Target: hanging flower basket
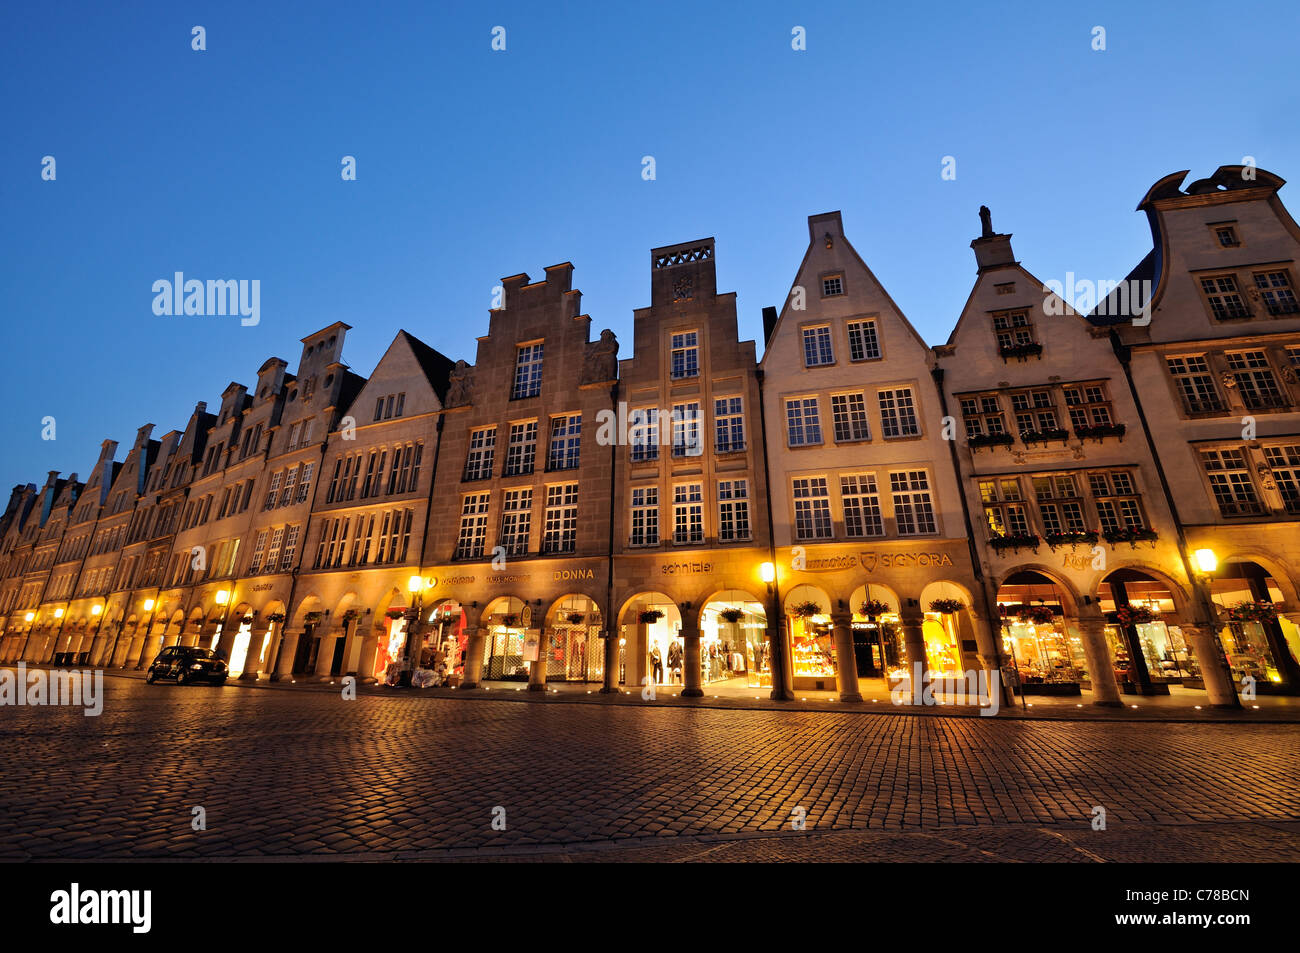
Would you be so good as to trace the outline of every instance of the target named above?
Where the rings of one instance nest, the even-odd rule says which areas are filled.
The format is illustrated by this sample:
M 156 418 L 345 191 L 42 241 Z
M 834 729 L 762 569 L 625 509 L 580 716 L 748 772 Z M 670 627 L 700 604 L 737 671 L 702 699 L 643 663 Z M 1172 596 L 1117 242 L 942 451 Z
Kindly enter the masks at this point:
M 312 624 L 319 623 L 322 617 L 322 613 L 318 611 L 307 613 L 304 618 L 304 622 L 307 624 Z
M 720 618 L 726 622 L 731 623 L 738 623 L 744 618 L 744 614 L 743 610 L 732 608 L 723 609 L 719 614 Z
M 647 624 L 652 624 L 658 621 L 664 617 L 663 611 L 656 609 L 648 609 L 640 613 L 638 619 L 640 623 Z
M 1159 617 L 1157 613 L 1145 606 L 1124 605 L 1116 608 L 1116 618 L 1121 625 L 1130 625 L 1154 623 Z
M 270 614 L 267 618 L 268 622 L 277 624 L 285 622 L 285 615 L 279 612 Z
M 385 617 L 392 620 L 403 618 L 405 614 L 405 610 L 401 609 L 390 609 L 385 612 Z
M 875 619 L 892 611 L 892 607 L 888 604 L 882 601 L 873 599 L 865 601 L 859 605 L 858 610 L 859 614 L 870 618 Z
M 1055 615 L 1051 608 L 1043 605 L 1021 605 L 1016 607 L 1015 614 L 1020 621 L 1038 625 L 1050 624 L 1054 620 Z
M 810 600 L 791 606 L 790 613 L 793 617 L 807 620 L 821 613 L 822 611 L 818 603 Z
M 990 546 L 999 553 L 1009 550 L 1014 550 L 1018 552 L 1022 548 L 1036 551 L 1040 542 L 1039 537 L 1035 534 L 1007 534 L 991 536 Z
M 345 623 L 349 622 L 357 618 L 358 614 L 357 610 L 353 609 L 349 609 L 342 615 L 342 621 Z
M 519 616 L 512 614 L 508 614 L 501 617 L 501 625 L 508 628 L 513 627 L 517 627 L 519 624 Z
M 1265 601 L 1241 601 L 1228 608 L 1229 620 L 1237 622 L 1253 621 L 1263 623 L 1270 623 L 1277 620 L 1277 609 L 1273 603 Z
M 251 625 L 254 621 L 254 617 L 251 613 L 243 616 L 240 621 L 242 625 L 243 624 Z
M 964 607 L 964 603 L 957 599 L 940 598 L 932 601 L 929 605 L 931 611 L 943 614 L 954 614 L 960 611 Z
M 583 613 L 573 612 L 566 617 L 567 622 L 573 625 L 579 625 L 583 623 L 585 617 Z
M 1099 541 L 1099 534 L 1094 531 L 1070 531 L 1057 533 L 1046 533 L 1043 539 L 1051 549 L 1055 550 L 1058 546 L 1069 545 L 1073 547 L 1080 544 L 1093 545 Z

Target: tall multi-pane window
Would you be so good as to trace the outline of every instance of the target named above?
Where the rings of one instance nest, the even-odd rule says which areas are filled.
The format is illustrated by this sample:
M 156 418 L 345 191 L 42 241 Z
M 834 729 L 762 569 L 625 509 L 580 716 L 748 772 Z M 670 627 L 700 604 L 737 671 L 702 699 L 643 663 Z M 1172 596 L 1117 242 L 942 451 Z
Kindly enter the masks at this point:
M 1112 421 L 1111 407 L 1102 384 L 1065 387 L 1063 395 L 1071 423 L 1076 429 L 1110 425 Z
M 1226 320 L 1250 317 L 1250 311 L 1242 297 L 1235 275 L 1201 277 L 1200 282 L 1202 291 L 1214 317 L 1219 320 Z
M 845 535 L 850 538 L 861 538 L 881 536 L 884 531 L 878 488 L 875 476 L 869 473 L 840 476 L 841 497 L 844 514 Z
M 703 451 L 701 436 L 701 415 L 699 401 L 673 404 L 671 421 L 672 427 L 672 453 L 675 457 L 700 455 Z
M 702 484 L 698 483 L 676 484 L 673 491 L 674 543 L 681 544 L 698 543 L 703 541 L 703 515 Z
M 659 543 L 659 501 L 658 488 L 651 486 L 632 489 L 631 495 L 631 528 L 629 543 L 634 546 L 653 545 Z
M 1285 511 L 1290 514 L 1300 514 L 1300 443 L 1291 445 L 1269 446 L 1262 449 L 1266 464 L 1270 468 Z
M 629 414 L 629 441 L 631 445 L 631 459 L 635 462 L 658 460 L 660 438 L 659 408 L 637 408 Z
M 846 394 L 835 394 L 831 396 L 831 403 L 834 438 L 836 442 L 845 442 L 870 440 L 870 433 L 864 393 L 858 392 Z
M 281 548 L 284 537 L 284 527 L 276 527 L 272 532 L 271 538 L 267 549 L 265 567 L 268 572 L 275 571 L 280 556 Z
M 576 551 L 578 508 L 578 483 L 548 485 L 547 489 L 542 548 L 542 553 L 564 553 Z
M 744 428 L 743 401 L 740 396 L 715 399 L 714 413 L 716 450 L 720 453 L 734 452 L 744 450 L 746 446 Z
M 1015 478 L 1006 478 L 997 480 L 983 480 L 978 483 L 987 523 L 992 533 L 998 536 L 1025 535 L 1029 534 L 1029 526 L 1019 480 Z
M 469 444 L 464 473 L 464 481 L 470 481 L 490 478 L 493 470 L 496 433 L 496 426 L 473 429 L 470 433 Z
M 485 547 L 489 504 L 489 492 L 466 494 L 463 500 L 455 558 L 477 558 L 483 556 Z
M 961 398 L 960 405 L 967 436 L 997 435 L 1006 433 L 1005 422 L 1000 401 L 997 395 L 982 395 L 977 397 Z
M 1225 355 L 1228 368 L 1234 372 L 1238 392 L 1247 410 L 1286 408 L 1288 402 L 1278 383 L 1265 352 L 1261 350 L 1229 352 Z
M 831 336 L 831 329 L 827 326 L 803 328 L 802 333 L 803 347 L 805 367 L 811 367 L 832 364 L 834 360 Z
M 1214 498 L 1223 516 L 1259 515 L 1263 510 L 1243 450 L 1230 448 L 1201 450 L 1202 461 Z
M 573 469 L 579 467 L 582 414 L 569 414 L 551 418 L 551 432 L 547 463 L 547 469 L 551 471 Z
M 257 534 L 249 567 L 250 574 L 255 574 L 260 571 L 268 537 L 268 530 L 262 529 Z
M 530 474 L 534 470 L 538 429 L 537 420 L 510 424 L 507 451 L 503 475 L 508 476 Z
M 1253 274 L 1255 285 L 1270 315 L 1292 314 L 1300 310 L 1287 271 L 1268 271 Z
M 787 435 L 788 445 L 792 447 L 822 444 L 817 397 L 786 399 Z
M 670 372 L 672 379 L 678 379 L 696 377 L 699 373 L 699 354 L 698 331 L 688 331 L 671 334 Z
M 910 387 L 878 391 L 878 397 L 882 422 L 882 433 L 885 438 L 893 438 L 915 436 L 919 435 L 919 428 L 913 396 Z
M 827 481 L 825 477 L 794 478 L 792 484 L 795 518 L 795 533 L 797 540 L 830 539 L 833 532 Z
M 1036 476 L 1031 479 L 1038 505 L 1044 531 L 1049 536 L 1067 533 L 1085 532 L 1086 528 L 1081 495 L 1076 477 L 1068 473 L 1049 476 Z
M 289 505 L 293 500 L 295 493 L 299 469 L 298 465 L 288 469 L 278 505 L 283 506 Z
M 719 539 L 724 541 L 749 540 L 750 534 L 748 480 L 741 479 L 719 481 L 718 486 L 719 512 Z
M 928 481 L 928 476 L 924 470 L 890 472 L 891 502 L 899 535 L 919 535 L 936 533 L 937 529 Z
M 519 399 L 537 396 L 540 392 L 542 377 L 543 353 L 543 342 L 519 346 L 517 352 L 512 398 Z
M 1026 310 L 1013 310 L 995 313 L 992 318 L 995 335 L 999 348 L 1004 349 L 1034 343 L 1034 329 Z
M 1047 390 L 1035 390 L 1011 394 L 1012 409 L 1015 414 L 1017 430 L 1021 434 L 1039 433 L 1058 429 L 1059 423 L 1051 393 Z
M 297 542 L 299 537 L 300 526 L 294 525 L 286 527 L 283 548 L 280 559 L 280 572 L 291 570 L 293 564 Z
M 528 551 L 531 523 L 532 488 L 522 488 L 504 491 L 502 507 L 501 530 L 498 544 L 503 547 L 507 555 L 514 556 L 524 555 Z
M 295 502 L 303 502 L 307 500 L 309 495 L 314 471 L 314 463 L 309 462 L 302 465 L 298 483 L 298 487 Z
M 875 320 L 849 321 L 846 325 L 849 345 L 849 356 L 851 361 L 878 360 L 881 356 Z
M 278 494 L 284 474 L 284 471 L 276 471 L 271 475 L 267 493 L 265 498 L 263 510 L 272 510 L 276 505 Z M 333 487 L 331 487 L 331 502 L 333 497 Z
M 1144 530 L 1146 524 L 1137 490 L 1130 471 L 1107 471 L 1089 474 L 1088 481 L 1097 507 L 1099 520 L 1103 531 L 1114 532 L 1124 530 Z
M 1187 413 L 1194 414 L 1223 412 L 1224 407 L 1205 355 L 1190 355 L 1186 356 L 1166 358 L 1167 366 L 1177 386 Z

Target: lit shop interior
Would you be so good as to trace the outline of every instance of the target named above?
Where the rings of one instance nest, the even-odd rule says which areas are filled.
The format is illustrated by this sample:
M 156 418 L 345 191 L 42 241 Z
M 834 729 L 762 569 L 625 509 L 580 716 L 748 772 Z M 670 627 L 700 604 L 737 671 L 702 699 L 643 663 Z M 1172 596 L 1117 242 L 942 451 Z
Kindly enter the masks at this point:
M 423 618 L 419 632 L 419 643 L 413 654 L 414 683 L 419 687 L 457 683 L 463 674 L 463 662 L 468 640 L 463 613 L 458 602 L 446 600 L 431 607 L 419 607 Z M 373 676 L 381 681 L 394 682 L 406 644 L 408 627 L 408 607 L 394 606 L 387 611 L 378 626 L 378 640 L 373 668 Z
M 1276 606 L 1284 601 L 1284 595 L 1268 571 L 1255 562 L 1232 560 L 1219 565 L 1209 579 L 1210 597 L 1217 604 L 1220 623 L 1218 635 L 1234 677 L 1238 684 L 1246 676 L 1254 677 L 1258 691 L 1292 693 L 1300 690 L 1300 633 L 1294 622 L 1279 613 Z
M 699 616 L 701 681 L 704 685 L 742 678 L 752 687 L 771 686 L 771 674 L 766 635 L 766 616 L 762 603 L 745 591 L 729 590 L 715 594 L 701 610 Z M 667 596 L 657 592 L 639 596 L 628 609 L 627 617 L 632 624 L 645 627 L 646 671 L 658 686 L 684 686 L 685 647 L 681 632 L 681 611 Z M 627 651 L 627 632 L 632 626 L 625 626 L 624 647 Z
M 1189 688 L 1203 688 L 1199 664 L 1189 640 L 1177 621 L 1176 607 L 1168 584 L 1136 570 L 1124 569 L 1110 573 L 1097 589 L 1100 608 L 1106 620 L 1105 634 L 1116 679 L 1122 694 L 1168 694 L 1168 685 L 1179 684 Z
M 1020 571 L 1009 576 L 999 590 L 996 599 L 1000 620 L 1003 652 L 1007 656 L 1008 672 L 1027 694 L 1077 694 L 1090 685 L 1082 641 L 1074 621 L 1065 616 L 1061 591 L 1049 577 L 1035 571 Z
M 546 632 L 545 656 L 547 681 L 599 682 L 603 680 L 604 662 L 604 650 L 600 635 L 602 627 L 602 617 L 594 601 L 585 595 L 573 594 L 560 599 L 551 607 Z

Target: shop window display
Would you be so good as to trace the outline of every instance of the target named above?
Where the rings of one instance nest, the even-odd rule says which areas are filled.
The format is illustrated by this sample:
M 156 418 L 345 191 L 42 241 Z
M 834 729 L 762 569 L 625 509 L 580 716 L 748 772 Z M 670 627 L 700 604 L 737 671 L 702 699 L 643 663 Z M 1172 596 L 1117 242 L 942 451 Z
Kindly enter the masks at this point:
M 829 617 L 817 610 L 816 604 L 792 606 L 790 621 L 792 671 L 795 681 L 795 688 L 817 688 L 819 682 L 824 687 L 836 678 L 833 635 Z
M 766 618 L 760 603 L 750 600 L 745 593 L 736 593 L 734 597 L 712 601 L 702 610 L 700 619 L 702 680 L 705 684 L 735 678 L 746 678 L 749 686 L 770 685 L 770 669 L 767 658 Z M 765 673 L 767 681 L 761 680 Z
M 405 609 L 394 609 L 389 612 L 378 636 L 379 642 L 376 651 L 374 668 L 372 675 L 382 682 L 387 682 L 391 666 L 396 667 L 400 662 L 406 635 L 406 620 L 401 614 Z
M 1185 678 L 1199 677 L 1200 669 L 1193 652 L 1180 627 L 1167 625 L 1164 621 L 1135 624 L 1138 639 L 1149 674 L 1153 681 L 1178 682 Z
M 1262 623 L 1256 621 L 1228 622 L 1221 628 L 1220 637 L 1232 672 L 1236 680 L 1249 676 L 1257 680 L 1276 683 L 1281 681 L 1281 673 L 1276 663 Z
M 1007 619 L 1003 625 L 1003 648 L 1020 684 L 1044 684 L 1087 683 L 1089 678 L 1081 637 L 1067 626 L 1063 617 L 1053 616 L 1051 620 L 1037 622 L 1027 619 Z
M 957 617 L 955 613 L 945 614 L 926 612 L 922 626 L 922 633 L 926 649 L 928 670 L 938 675 L 961 678 L 964 669 L 961 659 L 960 643 L 957 632 Z

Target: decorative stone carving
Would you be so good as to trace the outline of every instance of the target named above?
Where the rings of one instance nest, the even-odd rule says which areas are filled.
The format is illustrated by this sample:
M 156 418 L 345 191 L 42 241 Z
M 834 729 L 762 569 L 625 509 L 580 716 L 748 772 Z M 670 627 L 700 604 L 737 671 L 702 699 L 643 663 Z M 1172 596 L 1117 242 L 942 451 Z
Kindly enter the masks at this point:
M 449 376 L 449 384 L 445 406 L 449 408 L 467 406 L 472 402 L 473 377 L 473 370 L 464 359 L 457 361 Z
M 1235 374 L 1231 372 L 1225 372 L 1221 378 L 1221 382 L 1224 387 L 1230 389 L 1236 387 L 1238 382 Z
M 694 295 L 694 284 L 692 276 L 686 275 L 678 278 L 674 281 L 673 288 L 673 295 L 674 301 L 680 301 L 691 300 Z
M 615 334 L 609 329 L 603 329 L 598 340 L 587 343 L 581 375 L 580 385 L 602 383 L 615 380 L 617 376 L 617 358 L 618 344 Z

